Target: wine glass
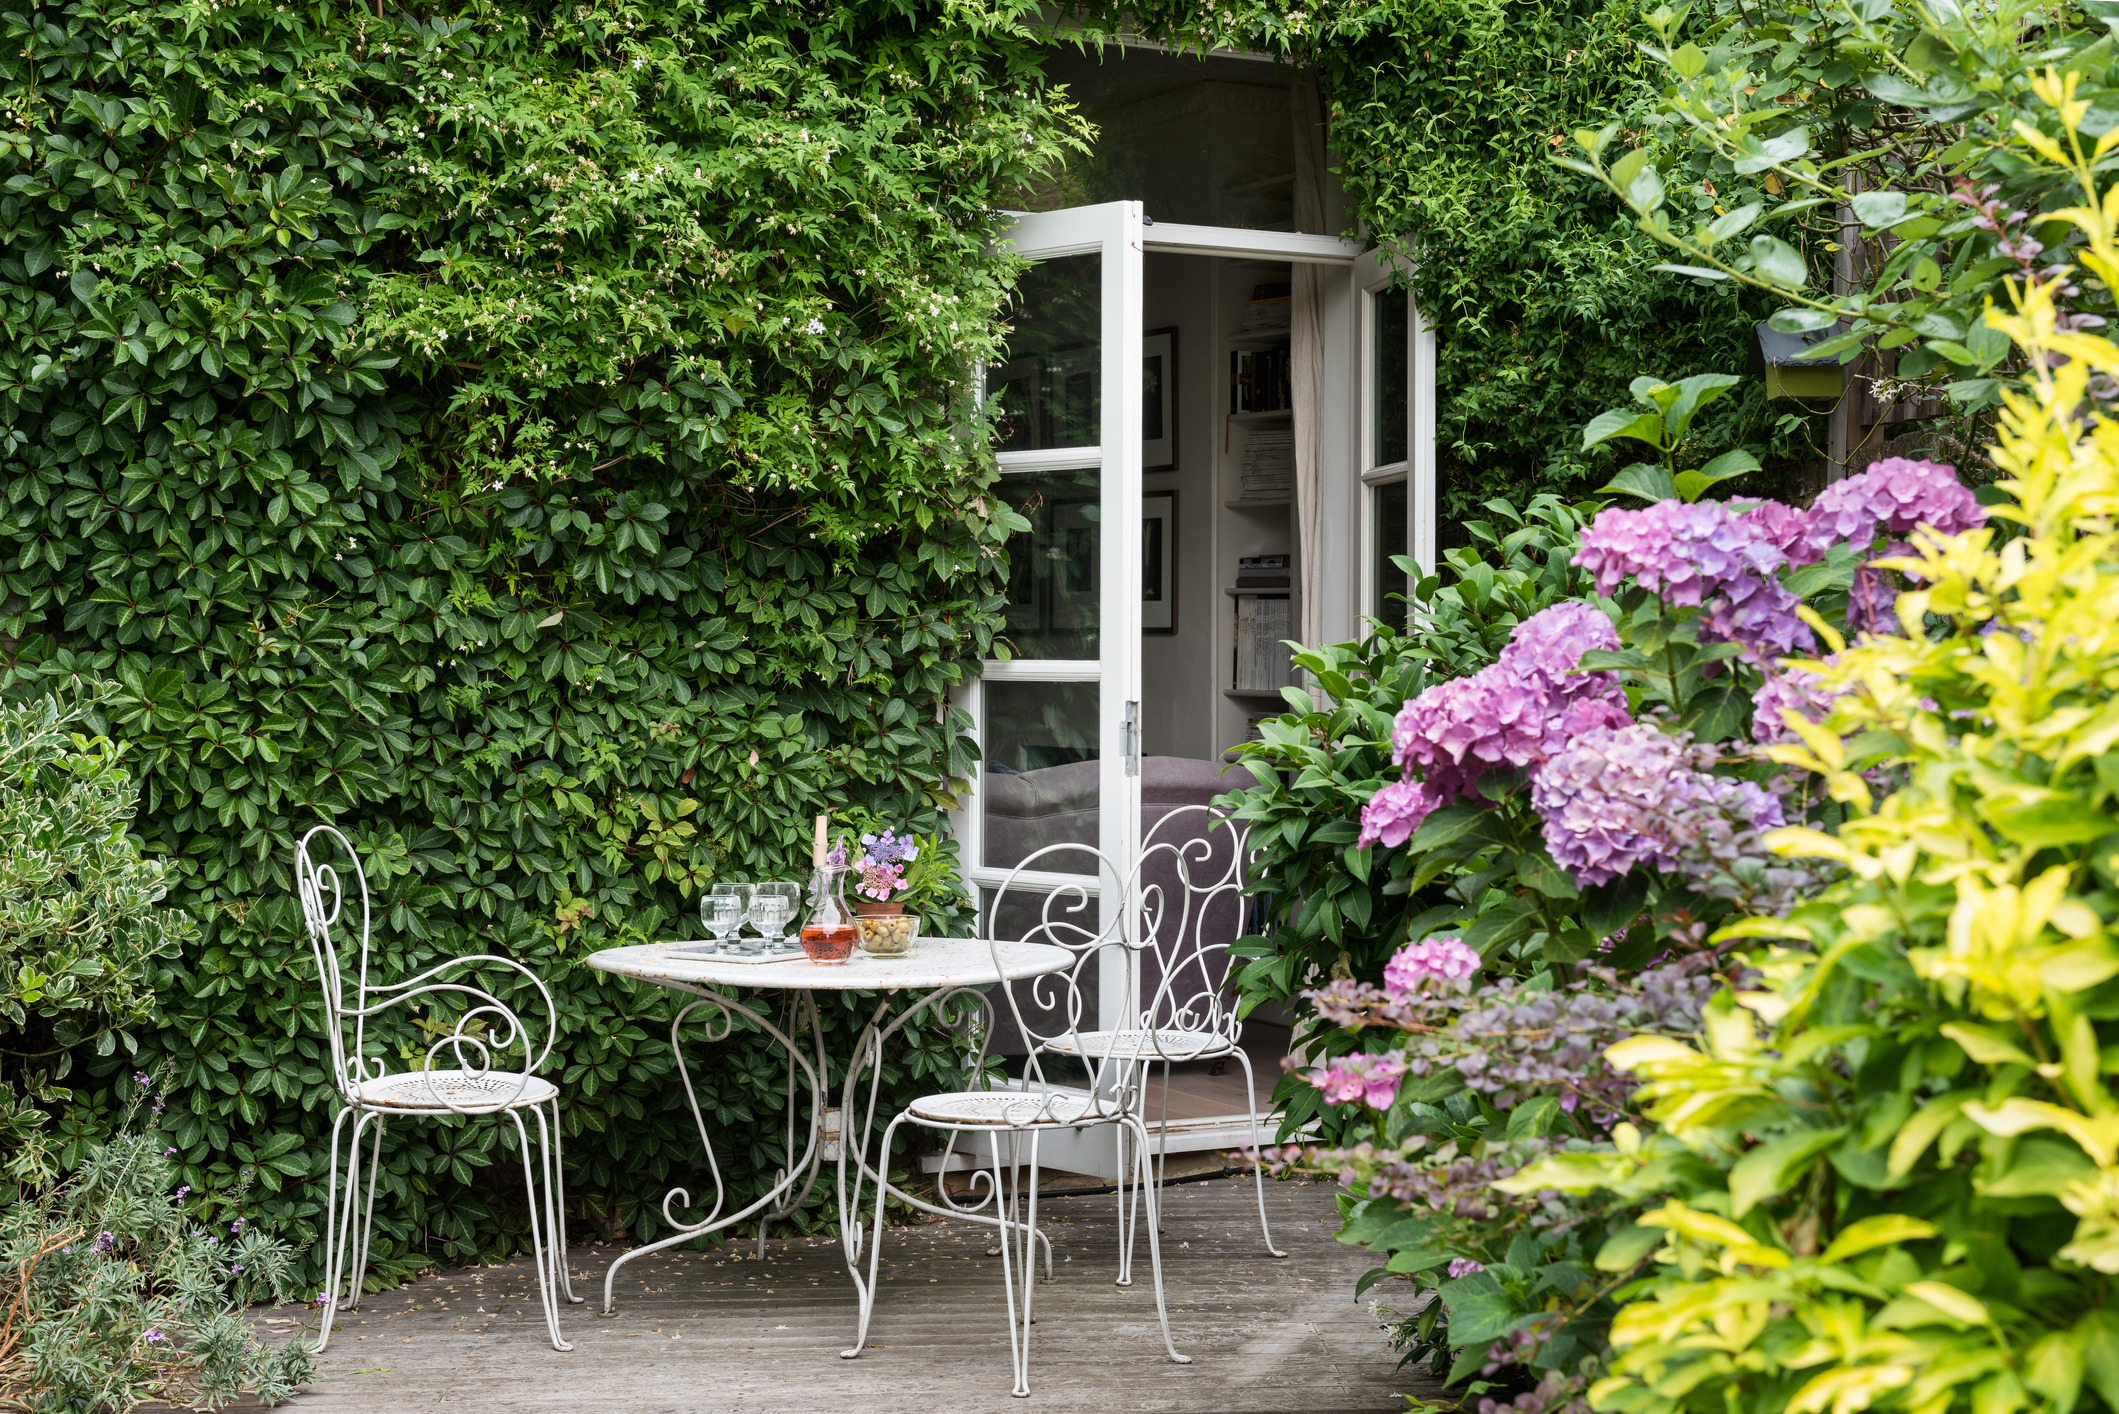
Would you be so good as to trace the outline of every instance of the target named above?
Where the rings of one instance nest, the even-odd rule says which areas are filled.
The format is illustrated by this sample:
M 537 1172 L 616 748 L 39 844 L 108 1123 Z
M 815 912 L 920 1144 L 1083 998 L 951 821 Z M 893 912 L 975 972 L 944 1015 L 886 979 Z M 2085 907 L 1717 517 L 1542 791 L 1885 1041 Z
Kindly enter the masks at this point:
M 713 936 L 720 950 L 728 950 L 730 938 L 741 931 L 748 912 L 747 899 L 732 893 L 710 893 L 701 898 L 701 918 L 703 927 Z
M 783 931 L 802 916 L 803 889 L 798 883 L 785 881 L 760 882 L 752 885 L 754 896 L 777 897 L 785 900 L 787 911 L 781 927 Z M 797 943 L 781 934 L 776 934 L 767 950 L 772 952 L 797 953 L 801 951 Z
M 762 889 L 753 894 L 748 911 L 748 920 L 761 936 L 758 951 L 776 953 L 789 950 L 783 935 L 794 914 L 792 899 L 780 894 L 766 892 Z

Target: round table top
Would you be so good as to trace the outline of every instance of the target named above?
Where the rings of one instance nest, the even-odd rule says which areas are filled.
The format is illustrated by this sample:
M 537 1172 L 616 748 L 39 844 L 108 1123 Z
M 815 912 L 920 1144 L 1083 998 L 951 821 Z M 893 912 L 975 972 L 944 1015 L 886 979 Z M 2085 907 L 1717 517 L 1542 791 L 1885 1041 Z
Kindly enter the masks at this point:
M 606 949 L 590 955 L 587 964 L 596 969 L 655 983 L 781 989 L 885 991 L 983 985 L 1063 971 L 1078 959 L 1069 950 L 1049 944 L 1006 942 L 995 945 L 984 940 L 920 938 L 907 955 L 875 957 L 859 950 L 844 964 L 816 964 L 801 955 L 771 962 L 736 962 L 709 956 L 676 956 L 675 950 L 711 946 L 710 941 L 674 941 Z

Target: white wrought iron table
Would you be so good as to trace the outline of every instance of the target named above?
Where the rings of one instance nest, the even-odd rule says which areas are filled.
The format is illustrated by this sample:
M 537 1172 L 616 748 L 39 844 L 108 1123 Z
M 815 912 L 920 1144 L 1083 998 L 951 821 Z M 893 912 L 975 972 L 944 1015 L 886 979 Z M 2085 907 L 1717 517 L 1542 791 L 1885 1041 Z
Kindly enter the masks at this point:
M 680 950 L 709 947 L 705 942 L 670 942 L 605 949 L 587 959 L 591 967 L 697 996 L 671 1021 L 671 1043 L 715 1188 L 714 1203 L 702 1218 L 686 1221 L 671 1208 L 696 1208 L 687 1189 L 675 1186 L 665 1195 L 661 1212 L 675 1234 L 623 1253 L 607 1270 L 603 1314 L 612 1314 L 615 1274 L 630 1259 L 757 1218 L 761 1251 L 767 1224 L 801 1208 L 825 1162 L 836 1162 L 838 1215 L 848 1273 L 865 1302 L 867 1293 L 858 1265 L 866 1237 L 858 1218 L 864 1181 L 887 1188 L 893 1198 L 932 1213 L 953 1217 L 951 1210 L 914 1197 L 887 1183 L 888 1155 L 871 1165 L 867 1151 L 875 1117 L 884 1042 L 914 1018 L 954 998 L 969 997 L 991 1028 L 986 989 L 998 983 L 1063 971 L 1078 959 L 1057 945 L 962 939 L 922 939 L 904 956 L 880 957 L 858 952 L 845 964 L 819 966 L 802 955 L 766 963 L 681 954 Z M 797 1134 L 794 1076 L 798 1068 L 807 1079 L 810 1100 L 807 1147 L 763 1195 L 742 1209 L 722 1215 L 727 1192 L 683 1051 L 680 1030 L 693 1011 L 707 1007 L 706 1041 L 726 1040 L 740 1014 L 777 1042 L 789 1055 L 788 1154 L 793 1156 Z M 829 1066 L 816 992 L 857 991 L 882 993 L 849 1057 L 840 1106 L 829 1105 Z M 762 1010 L 728 995 L 726 989 L 788 992 L 789 1029 L 784 1029 Z M 866 1105 L 850 1144 L 843 1118 L 854 1111 L 857 1081 L 865 1069 L 873 1073 Z M 916 990 L 928 993 L 884 1022 L 897 993 Z M 810 1032 L 808 1047 L 789 1033 Z

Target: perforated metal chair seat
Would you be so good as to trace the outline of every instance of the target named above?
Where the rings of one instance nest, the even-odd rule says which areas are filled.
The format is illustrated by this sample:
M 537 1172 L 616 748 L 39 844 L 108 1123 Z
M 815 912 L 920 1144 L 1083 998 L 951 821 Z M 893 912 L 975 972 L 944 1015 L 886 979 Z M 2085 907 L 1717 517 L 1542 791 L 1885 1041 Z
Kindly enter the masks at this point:
M 1108 1107 L 1098 1114 L 1090 1096 L 1062 1091 L 1029 1092 L 996 1091 L 943 1093 L 921 1097 L 907 1108 L 914 1119 L 954 1125 L 986 1125 L 1009 1128 L 1063 1127 L 1116 1118 L 1118 1112 Z
M 360 1104 L 376 1108 L 417 1110 L 449 1108 L 493 1112 L 548 1103 L 559 1095 L 557 1087 L 545 1079 L 513 1073 L 472 1074 L 457 1070 L 434 1070 L 391 1075 L 361 1082 L 357 1090 Z
M 1206 1053 L 1233 1051 L 1233 1045 L 1220 1034 L 1164 1029 L 1081 1032 L 1078 1036 L 1070 1035 L 1057 1038 L 1043 1047 L 1047 1052 L 1096 1058 L 1113 1057 L 1136 1057 L 1152 1060 L 1187 1060 Z

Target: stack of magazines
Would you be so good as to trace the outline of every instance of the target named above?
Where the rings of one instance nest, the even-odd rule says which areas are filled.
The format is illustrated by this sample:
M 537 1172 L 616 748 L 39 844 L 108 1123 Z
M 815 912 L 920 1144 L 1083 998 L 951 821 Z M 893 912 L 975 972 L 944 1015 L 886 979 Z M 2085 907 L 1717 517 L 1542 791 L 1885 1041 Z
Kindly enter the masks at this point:
M 1233 686 L 1235 690 L 1274 691 L 1289 684 L 1291 668 L 1291 651 L 1283 641 L 1293 636 L 1291 597 L 1286 594 L 1240 594 L 1235 597 L 1236 612 Z
M 1289 282 L 1274 284 L 1262 284 L 1254 287 L 1251 298 L 1246 304 L 1241 323 L 1241 331 L 1246 334 L 1268 333 L 1289 328 L 1291 323 L 1291 288 Z
M 1245 501 L 1281 501 L 1291 498 L 1294 468 L 1294 434 L 1292 428 L 1271 428 L 1258 427 L 1250 430 L 1246 438 L 1240 470 L 1241 486 L 1239 499 Z

